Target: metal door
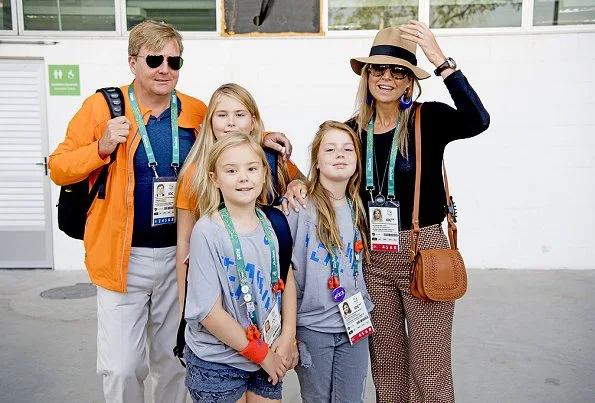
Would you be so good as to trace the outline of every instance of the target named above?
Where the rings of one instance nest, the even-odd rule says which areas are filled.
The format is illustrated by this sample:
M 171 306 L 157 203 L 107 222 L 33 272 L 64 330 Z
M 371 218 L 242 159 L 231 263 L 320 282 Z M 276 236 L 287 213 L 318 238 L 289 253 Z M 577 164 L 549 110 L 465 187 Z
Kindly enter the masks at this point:
M 47 169 L 48 141 L 46 108 L 44 64 L 42 60 L 0 59 L 0 268 L 49 268 L 53 267 L 50 184 Z

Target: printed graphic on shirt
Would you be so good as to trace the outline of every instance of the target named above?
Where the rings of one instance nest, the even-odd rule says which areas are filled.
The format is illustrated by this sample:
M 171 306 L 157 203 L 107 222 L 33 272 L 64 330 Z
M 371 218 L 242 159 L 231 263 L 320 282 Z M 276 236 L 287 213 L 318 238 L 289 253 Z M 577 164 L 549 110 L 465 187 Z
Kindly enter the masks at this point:
M 331 255 L 317 237 L 317 212 L 309 206 L 307 210 L 303 210 L 298 213 L 292 211 L 288 217 L 288 222 L 292 231 L 294 246 L 292 261 L 297 294 L 297 315 L 296 320 L 297 326 L 303 326 L 315 331 L 339 333 L 345 330 L 344 324 L 333 296 L 333 291 L 329 289 L 329 281 L 331 277 Z M 368 310 L 374 309 L 370 300 L 366 290 L 361 268 L 362 261 L 355 260 L 356 255 L 353 243 L 354 231 L 350 207 L 346 205 L 336 209 L 336 221 L 339 227 L 340 238 L 345 244 L 339 254 L 339 283 L 344 292 L 343 297 L 347 298 L 361 291 Z M 357 275 L 354 279 L 354 259 L 357 264 Z
M 322 242 L 319 242 L 316 248 L 314 248 L 310 251 L 309 260 L 316 263 L 321 267 L 329 270 L 330 274 L 330 267 L 331 255 Z M 339 273 L 344 274 L 346 267 L 351 271 L 351 265 L 353 262 L 354 255 L 352 242 L 348 242 L 345 250 L 340 252 L 339 253 L 340 262 Z M 308 233 L 305 238 L 305 247 L 307 251 L 308 249 L 310 238 Z M 341 241 L 344 242 L 344 241 L 341 237 Z M 354 273 L 347 273 L 351 275 Z
M 269 312 L 275 299 L 271 292 L 270 277 L 270 268 L 265 269 L 269 272 L 265 275 L 264 269 L 253 262 L 246 261 L 245 267 L 247 275 L 251 283 L 252 291 L 256 304 L 264 308 L 265 311 Z M 229 281 L 229 292 L 231 297 L 236 300 L 240 300 L 242 294 L 240 280 L 238 276 L 234 256 L 220 256 L 221 262 L 227 274 Z M 263 253 L 269 254 L 268 242 L 264 236 L 263 243 Z

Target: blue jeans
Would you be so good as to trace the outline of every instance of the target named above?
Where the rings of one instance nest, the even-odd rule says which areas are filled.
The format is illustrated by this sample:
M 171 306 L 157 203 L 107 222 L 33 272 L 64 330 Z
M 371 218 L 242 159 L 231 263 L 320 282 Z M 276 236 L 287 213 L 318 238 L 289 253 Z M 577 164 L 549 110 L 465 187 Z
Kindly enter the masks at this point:
M 253 372 L 249 372 L 224 364 L 204 361 L 197 357 L 190 348 L 186 347 L 185 354 L 187 367 L 186 384 L 193 402 L 202 403 L 235 403 L 246 391 L 250 391 L 258 395 L 269 399 L 278 400 L 282 399 L 282 381 L 273 386 L 268 380 L 268 375 L 263 369 Z
M 300 355 L 300 362 L 295 369 L 299 379 L 301 395 L 304 403 L 324 403 L 328 402 L 337 403 L 364 402 L 365 384 L 368 371 L 369 354 L 367 337 L 352 346 L 349 341 L 346 333 L 324 333 L 311 330 L 304 327 L 297 327 L 298 348 Z

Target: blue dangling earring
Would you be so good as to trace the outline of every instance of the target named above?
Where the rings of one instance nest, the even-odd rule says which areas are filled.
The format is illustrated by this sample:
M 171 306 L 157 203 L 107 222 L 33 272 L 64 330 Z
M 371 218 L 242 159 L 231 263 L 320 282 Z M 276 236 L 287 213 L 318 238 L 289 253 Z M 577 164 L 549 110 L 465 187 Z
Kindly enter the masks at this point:
M 408 92 L 406 90 L 401 97 L 400 100 L 400 105 L 402 110 L 404 110 L 410 108 L 413 102 L 412 97 L 412 95 L 408 100 L 405 98 L 405 94 Z
M 373 101 L 373 97 L 372 95 L 368 90 L 366 98 L 366 104 L 368 105 L 372 105 Z

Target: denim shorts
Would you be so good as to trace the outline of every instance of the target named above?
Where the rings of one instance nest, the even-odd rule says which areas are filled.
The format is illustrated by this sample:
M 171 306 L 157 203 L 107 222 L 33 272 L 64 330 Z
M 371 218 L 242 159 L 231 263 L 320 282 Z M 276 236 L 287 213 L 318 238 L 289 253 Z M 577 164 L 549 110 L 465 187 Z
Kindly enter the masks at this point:
M 188 389 L 193 402 L 210 403 L 235 403 L 247 390 L 268 399 L 278 400 L 282 398 L 282 381 L 274 385 L 268 381 L 268 375 L 263 369 L 253 372 L 242 370 L 229 365 L 201 360 L 187 346 L 184 355 L 187 367 L 185 383 Z

